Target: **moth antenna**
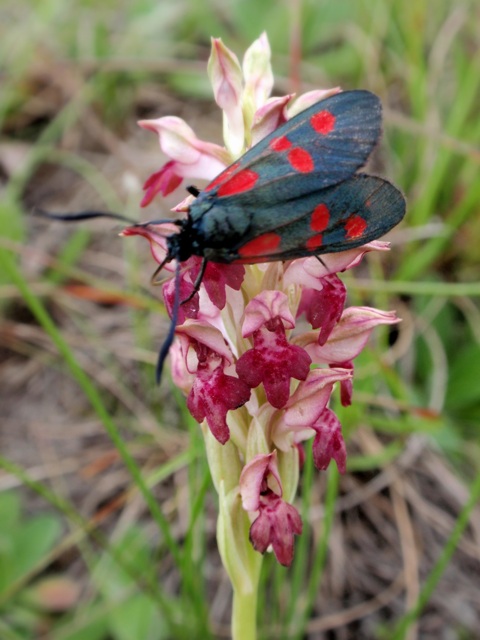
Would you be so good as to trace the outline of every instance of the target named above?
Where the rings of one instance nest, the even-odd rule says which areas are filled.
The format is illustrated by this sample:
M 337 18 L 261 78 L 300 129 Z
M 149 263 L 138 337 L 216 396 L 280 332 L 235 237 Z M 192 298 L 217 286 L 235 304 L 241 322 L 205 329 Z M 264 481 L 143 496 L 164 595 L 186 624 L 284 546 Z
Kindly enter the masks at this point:
M 200 270 L 194 283 L 194 287 L 190 295 L 179 303 L 182 305 L 190 301 L 199 290 L 202 281 L 205 273 L 208 262 L 207 258 L 203 258 Z
M 111 212 L 89 211 L 84 211 L 73 213 L 52 213 L 36 207 L 32 212 L 34 215 L 45 218 L 65 222 L 77 222 L 90 219 L 101 218 L 120 220 L 136 226 L 138 222 L 124 215 Z
M 168 354 L 174 338 L 180 303 L 180 285 L 181 263 L 177 260 L 175 272 L 175 293 L 172 311 L 171 322 L 168 334 L 160 350 L 156 367 L 156 381 L 158 385 L 161 380 L 164 362 Z
M 182 220 L 176 219 L 156 219 L 158 220 L 153 219 L 155 220 L 151 220 L 144 222 L 140 222 L 136 221 L 134 224 L 135 227 L 147 227 L 151 225 L 165 224 L 169 223 L 174 224 L 178 226 L 182 226 L 183 224 Z

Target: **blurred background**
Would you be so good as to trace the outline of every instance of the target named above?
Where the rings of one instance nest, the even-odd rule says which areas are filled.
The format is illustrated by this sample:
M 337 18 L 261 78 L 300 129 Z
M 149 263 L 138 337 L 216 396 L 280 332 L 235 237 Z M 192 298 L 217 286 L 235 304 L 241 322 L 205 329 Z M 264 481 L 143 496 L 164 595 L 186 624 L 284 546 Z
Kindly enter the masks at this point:
M 141 183 L 164 163 L 156 137 L 138 128 L 137 119 L 174 115 L 184 118 L 202 139 L 221 143 L 221 113 L 214 103 L 206 72 L 211 36 L 220 37 L 239 56 L 265 30 L 271 43 L 276 95 L 322 87 L 365 88 L 379 94 L 384 105 L 384 136 L 369 169 L 391 179 L 406 195 L 409 207 L 403 224 L 391 233 L 392 252 L 372 257 L 348 275 L 349 303 L 396 310 L 403 320 L 395 332 L 377 330 L 370 347 L 357 359 L 353 406 L 340 412 L 349 453 L 348 473 L 339 480 L 334 470 L 304 473 L 299 501 L 305 525 L 290 572 L 266 558 L 259 615 L 260 638 L 357 639 L 385 638 L 480 639 L 480 383 L 480 179 L 480 5 L 477 0 L 343 0 L 202 0 L 102 0 L 2 0 L 0 9 L 0 639 L 4 640 L 157 640 L 183 638 L 228 638 L 231 595 L 215 546 L 216 497 L 210 483 L 200 431 L 167 376 L 159 388 L 154 383 L 154 364 L 168 323 L 158 290 L 148 284 L 155 267 L 146 242 L 118 238 L 119 225 L 101 220 L 73 227 L 32 217 L 35 206 L 52 211 L 111 210 L 140 219 L 163 216 L 184 196 L 181 190 L 141 211 Z

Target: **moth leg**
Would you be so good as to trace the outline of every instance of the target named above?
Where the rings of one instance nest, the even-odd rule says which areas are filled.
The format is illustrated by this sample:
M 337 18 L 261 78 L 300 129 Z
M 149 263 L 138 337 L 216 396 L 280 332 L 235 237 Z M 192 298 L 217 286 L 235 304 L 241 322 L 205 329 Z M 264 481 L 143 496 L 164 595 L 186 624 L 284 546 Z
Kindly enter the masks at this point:
M 199 290 L 202 281 L 205 273 L 208 262 L 206 258 L 203 258 L 200 270 L 194 283 L 194 287 L 192 291 L 187 298 L 181 301 L 180 306 L 190 301 Z
M 329 270 L 326 264 L 323 260 L 319 255 L 315 255 L 314 257 L 320 262 L 327 272 Z
M 155 286 L 161 284 L 162 282 L 161 280 L 157 280 L 157 276 L 167 263 L 171 261 L 172 259 L 168 253 L 164 260 L 160 263 L 154 272 L 151 277 L 151 285 Z

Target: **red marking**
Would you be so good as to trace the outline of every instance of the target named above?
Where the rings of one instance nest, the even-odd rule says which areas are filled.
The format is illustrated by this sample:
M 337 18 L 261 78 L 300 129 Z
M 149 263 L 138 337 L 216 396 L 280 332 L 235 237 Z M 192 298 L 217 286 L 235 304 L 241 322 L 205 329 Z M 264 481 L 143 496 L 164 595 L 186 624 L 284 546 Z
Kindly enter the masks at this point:
M 270 142 L 270 148 L 274 151 L 281 152 L 279 151 L 284 151 L 288 149 L 292 146 L 292 144 L 289 139 L 285 136 L 281 136 L 281 137 L 274 139 Z
M 310 173 L 314 168 L 314 162 L 309 152 L 304 149 L 296 147 L 292 149 L 288 154 L 288 160 L 294 170 L 304 173 Z
M 322 203 L 317 206 L 314 210 L 311 217 L 310 226 L 313 231 L 322 232 L 327 228 L 329 221 L 330 217 L 330 213 L 328 207 Z
M 234 175 L 220 186 L 217 193 L 219 197 L 234 195 L 247 191 L 253 188 L 259 177 L 257 173 L 251 170 L 246 169 L 241 171 Z
M 273 254 L 279 246 L 281 242 L 281 238 L 277 233 L 269 232 L 255 238 L 248 242 L 239 249 L 239 254 L 244 258 L 254 258 L 266 255 Z
M 335 125 L 336 118 L 330 111 L 324 110 L 315 114 L 310 118 L 310 122 L 314 130 L 318 133 L 323 135 L 327 135 L 334 129 Z
M 308 250 L 312 251 L 318 249 L 323 243 L 323 238 L 322 234 L 318 234 L 311 237 L 307 240 L 306 245 L 305 245 Z
M 349 239 L 353 239 L 360 238 L 363 234 L 368 225 L 366 221 L 358 215 L 350 217 L 347 221 L 345 225 L 346 237 Z
M 239 165 L 238 163 L 235 163 L 226 169 L 215 178 L 206 186 L 204 190 L 208 192 L 220 184 L 226 181 L 233 172 L 237 170 Z

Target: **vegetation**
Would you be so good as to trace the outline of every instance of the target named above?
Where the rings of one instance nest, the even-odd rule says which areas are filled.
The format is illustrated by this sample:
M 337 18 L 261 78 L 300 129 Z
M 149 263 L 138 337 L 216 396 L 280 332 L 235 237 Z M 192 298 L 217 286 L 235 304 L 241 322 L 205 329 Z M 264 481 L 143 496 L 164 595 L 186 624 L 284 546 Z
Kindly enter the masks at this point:
M 479 5 L 475 0 L 416 0 L 303 1 L 213 0 L 105 0 L 99 5 L 89 0 L 4 0 L 0 9 L 0 469 L 0 637 L 8 639 L 114 640 L 228 637 L 230 597 L 215 549 L 216 506 L 200 431 L 171 382 L 154 387 L 155 356 L 168 322 L 159 294 L 147 284 L 155 266 L 144 245 L 118 239 L 115 225 L 97 222 L 78 228 L 46 223 L 31 214 L 34 207 L 60 211 L 100 208 L 140 217 L 141 182 L 163 162 L 153 137 L 136 128 L 136 119 L 170 114 L 184 117 L 203 139 L 221 141 L 221 115 L 213 103 L 205 67 L 212 34 L 239 54 L 265 29 L 272 47 L 278 94 L 322 87 L 367 88 L 381 96 L 385 109 L 385 136 L 371 169 L 392 179 L 407 194 L 408 212 L 403 225 L 391 235 L 392 251 L 347 274 L 351 303 L 396 309 L 403 320 L 396 333 L 381 330 L 356 363 L 354 405 L 340 412 L 350 456 L 347 475 L 304 469 L 301 506 L 306 530 L 298 541 L 291 571 L 266 561 L 259 624 L 262 638 L 371 638 L 442 637 L 474 638 L 478 635 L 480 451 L 480 325 L 478 264 L 480 183 L 480 104 Z M 160 217 L 183 196 L 152 204 L 148 214 Z

